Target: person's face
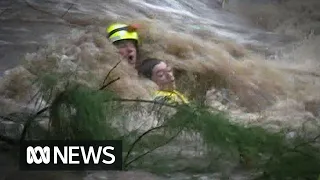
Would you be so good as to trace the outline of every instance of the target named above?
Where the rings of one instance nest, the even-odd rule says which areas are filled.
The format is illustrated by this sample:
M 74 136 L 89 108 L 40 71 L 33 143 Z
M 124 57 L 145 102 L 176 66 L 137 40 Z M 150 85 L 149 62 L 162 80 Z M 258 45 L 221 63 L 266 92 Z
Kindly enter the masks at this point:
M 136 64 L 137 58 L 137 50 L 135 44 L 133 40 L 120 40 L 122 41 L 117 41 L 113 44 L 118 48 L 119 52 L 119 53 L 123 58 L 127 59 L 128 63 L 133 66 L 137 65 Z
M 171 88 L 169 89 L 175 88 L 175 79 L 173 73 L 172 68 L 165 63 L 166 62 L 162 62 L 153 67 L 152 74 L 152 75 L 151 79 L 161 88 Z

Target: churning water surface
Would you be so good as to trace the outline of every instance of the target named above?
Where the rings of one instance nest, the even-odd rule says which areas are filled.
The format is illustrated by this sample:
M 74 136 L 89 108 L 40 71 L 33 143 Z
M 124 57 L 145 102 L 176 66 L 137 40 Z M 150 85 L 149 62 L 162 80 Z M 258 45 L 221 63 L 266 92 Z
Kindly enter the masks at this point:
M 138 22 L 144 24 L 141 36 L 144 41 L 141 47 L 142 56 L 153 56 L 166 59 L 177 67 L 189 72 L 200 73 L 210 81 L 208 91 L 208 100 L 212 105 L 216 105 L 214 97 L 210 92 L 219 84 L 211 79 L 227 80 L 228 86 L 222 87 L 232 91 L 239 99 L 235 102 L 239 107 L 235 111 L 235 117 L 243 116 L 243 122 L 258 122 L 268 126 L 298 127 L 304 120 L 316 115 L 317 103 L 320 99 L 319 58 L 320 27 L 319 23 L 320 15 L 317 10 L 319 3 L 311 0 L 304 2 L 293 0 L 288 1 L 283 4 L 276 4 L 281 1 L 252 1 L 230 0 L 225 4 L 218 0 L 187 0 L 183 1 L 173 0 L 93 0 L 89 1 L 81 0 L 1 0 L 0 5 L 0 69 L 1 73 L 9 69 L 18 67 L 6 75 L 1 87 L 1 98 L 9 99 L 18 103 L 24 103 L 26 94 L 32 91 L 25 79 L 47 71 L 62 72 L 72 69 L 80 68 L 82 81 L 92 85 L 96 83 L 86 76 L 86 72 L 93 72 L 100 80 L 119 58 L 105 39 L 105 29 L 108 24 L 115 21 L 123 21 Z M 134 78 L 135 72 L 124 65 L 119 67 L 118 73 L 124 76 L 123 80 L 113 87 L 123 96 L 133 97 L 144 97 L 148 86 Z M 197 82 L 188 79 L 186 84 L 182 83 L 181 87 L 187 89 Z M 256 118 L 262 114 L 267 117 L 263 120 Z M 306 108 L 312 100 L 313 108 Z M 243 107 L 246 113 L 238 113 Z M 6 112 L 5 107 L 1 111 Z

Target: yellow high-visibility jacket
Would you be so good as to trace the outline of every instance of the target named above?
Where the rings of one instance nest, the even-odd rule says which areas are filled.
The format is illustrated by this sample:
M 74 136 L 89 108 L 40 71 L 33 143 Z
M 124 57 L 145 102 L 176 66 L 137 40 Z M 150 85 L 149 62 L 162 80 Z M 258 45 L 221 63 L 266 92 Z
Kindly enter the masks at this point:
M 176 90 L 171 91 L 167 91 L 159 90 L 155 92 L 154 96 L 154 100 L 157 101 L 175 104 L 189 104 L 189 100 L 182 94 Z

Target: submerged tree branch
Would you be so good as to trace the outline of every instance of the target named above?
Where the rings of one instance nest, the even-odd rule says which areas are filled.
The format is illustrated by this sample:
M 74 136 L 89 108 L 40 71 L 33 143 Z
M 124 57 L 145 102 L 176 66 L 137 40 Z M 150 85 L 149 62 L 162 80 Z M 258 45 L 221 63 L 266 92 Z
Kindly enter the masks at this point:
M 119 77 L 115 79 L 110 81 L 110 82 L 102 86 L 99 90 L 103 90 L 104 89 L 108 86 L 117 81 L 120 80 L 120 77 Z
M 105 85 L 106 81 L 109 77 L 111 73 L 121 62 L 120 60 L 113 68 L 112 66 L 112 68 L 108 73 L 105 78 L 102 84 L 102 85 L 103 86 L 98 89 L 101 90 L 108 86 L 109 85 L 113 83 L 117 80 L 121 78 L 119 77 L 115 80 L 113 80 Z
M 134 162 L 143 157 L 159 148 L 168 144 L 173 140 L 181 133 L 184 128 L 181 128 L 177 133 L 165 142 L 157 146 L 142 154 L 133 159 L 124 165 L 125 169 L 127 167 Z
M 65 13 L 60 17 L 63 18 L 69 11 L 74 5 L 74 3 L 72 3 Z
M 159 126 L 152 128 L 148 130 L 138 137 L 133 143 L 127 153 L 127 154 L 124 159 L 124 162 L 125 164 L 130 154 L 134 148 L 137 143 L 145 136 L 153 131 L 155 131 L 155 130 L 167 127 L 168 126 Z
M 42 109 L 35 114 L 28 118 L 28 119 L 24 125 L 23 130 L 20 136 L 20 140 L 18 140 L 8 137 L 4 136 L 0 134 L 0 141 L 3 141 L 7 143 L 7 144 L 14 145 L 19 145 L 19 141 L 21 143 L 24 139 L 25 141 L 25 137 L 27 133 L 27 131 L 32 123 L 33 120 L 40 115 L 46 111 L 51 107 L 49 106 L 47 107 L 46 107 Z
M 39 11 L 46 14 L 50 15 L 60 18 L 62 17 L 59 17 L 59 16 L 55 14 L 41 9 L 36 7 L 29 2 L 27 1 L 29 0 L 24 0 L 24 1 L 27 5 L 29 7 L 32 9 L 37 10 L 35 11 Z
M 30 126 L 31 125 L 33 120 L 38 116 L 47 111 L 50 107 L 51 106 L 46 106 L 48 107 L 43 108 L 34 115 L 28 118 L 27 122 L 24 125 L 24 126 L 20 139 L 20 144 L 24 139 L 25 141 L 25 135 L 26 137 L 27 130 Z
M 66 19 L 64 17 L 68 12 L 74 4 L 73 3 L 71 7 L 69 7 L 69 9 L 61 16 L 60 16 L 51 12 L 43 10 L 31 4 L 28 0 L 24 0 L 24 1 L 28 7 L 29 7 L 34 10 L 41 12 L 45 14 L 50 15 L 57 18 L 64 20 L 65 23 L 66 21 L 66 25 L 68 25 L 74 27 L 80 27 L 80 25 L 78 24 L 71 23 Z
M 28 129 L 32 123 L 34 119 L 38 117 L 40 115 L 47 111 L 52 106 L 48 106 L 43 108 L 33 115 L 32 115 L 29 117 L 24 125 L 23 131 L 22 131 L 21 135 L 20 142 L 24 140 Z M 135 102 L 150 103 L 157 104 L 173 108 L 174 108 L 178 107 L 170 104 L 153 101 L 146 100 L 128 99 L 124 99 L 118 98 L 120 99 L 114 99 L 111 101 L 128 102 Z M 2 137 L 4 138 L 0 138 L 0 140 L 6 141 L 7 139 L 9 144 L 15 140 L 10 141 L 9 139 L 11 138 Z M 12 121 L 12 119 L 8 117 L 2 116 L 1 118 Z M 151 131 L 155 130 L 153 129 L 149 130 Z
M 320 138 L 320 134 L 318 135 L 311 140 L 308 141 L 297 145 L 293 148 L 295 150 L 300 147 L 303 146 L 308 145 L 312 143 L 315 143 L 317 140 L 318 139 Z
M 137 102 L 148 103 L 161 105 L 173 108 L 177 108 L 179 106 L 175 105 L 174 105 L 167 103 L 160 102 L 156 101 L 148 100 L 132 99 L 126 99 L 119 98 L 115 99 L 112 99 L 112 101 L 127 102 Z

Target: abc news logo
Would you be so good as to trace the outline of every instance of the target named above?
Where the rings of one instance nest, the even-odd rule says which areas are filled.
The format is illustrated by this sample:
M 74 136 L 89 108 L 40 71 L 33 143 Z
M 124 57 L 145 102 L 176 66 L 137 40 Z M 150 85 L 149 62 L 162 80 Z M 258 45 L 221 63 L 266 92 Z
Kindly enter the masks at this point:
M 20 148 L 20 169 L 23 170 L 101 170 L 122 170 L 122 142 L 115 140 L 109 140 L 107 141 L 24 141 Z

